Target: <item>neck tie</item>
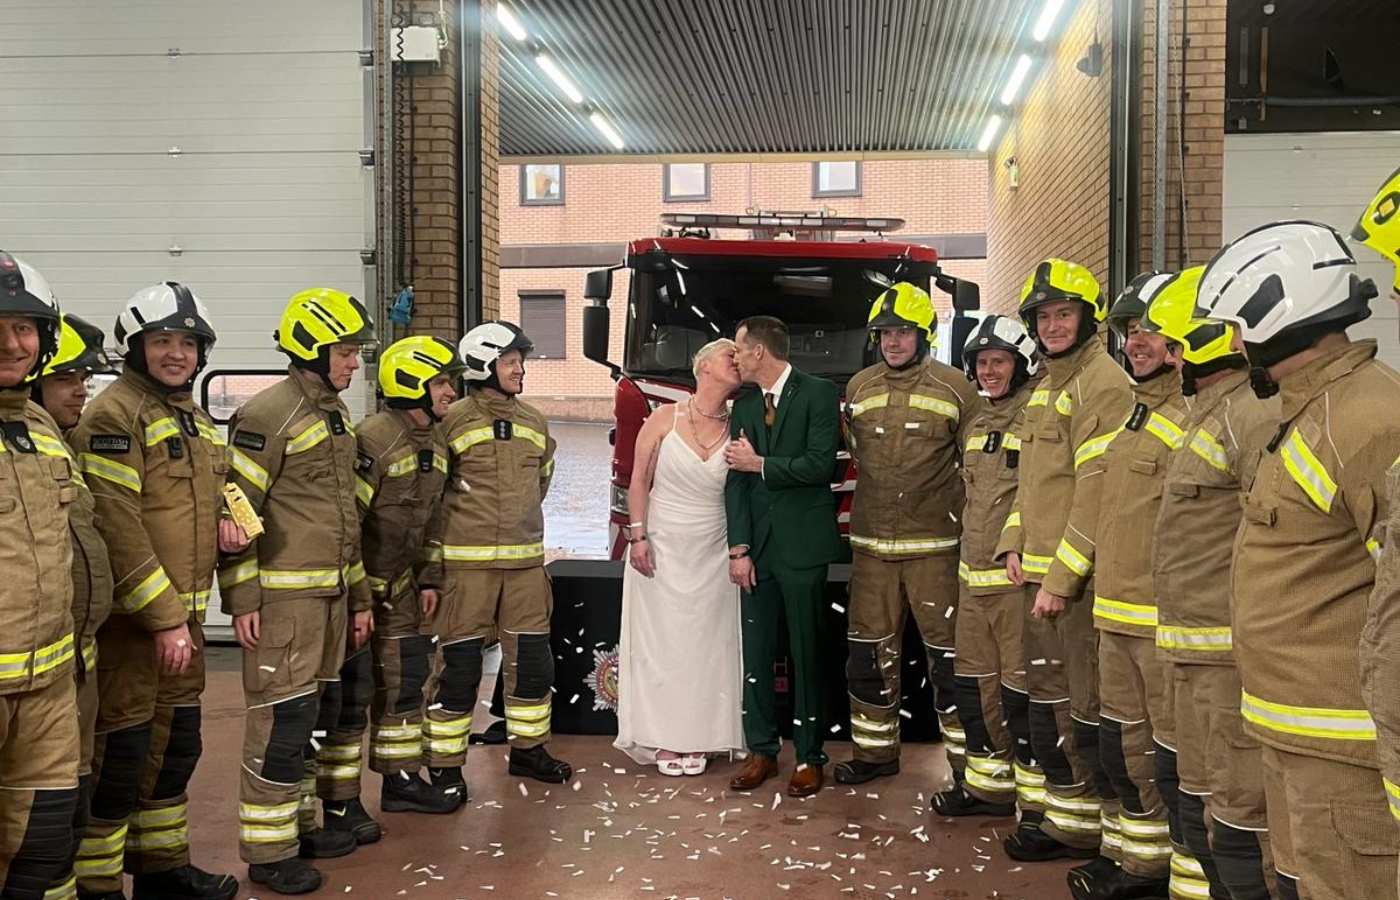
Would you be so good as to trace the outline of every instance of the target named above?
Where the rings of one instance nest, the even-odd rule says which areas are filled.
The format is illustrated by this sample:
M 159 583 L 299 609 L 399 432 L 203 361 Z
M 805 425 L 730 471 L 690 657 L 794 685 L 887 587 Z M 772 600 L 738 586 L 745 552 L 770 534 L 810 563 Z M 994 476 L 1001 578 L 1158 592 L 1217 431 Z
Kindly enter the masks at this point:
M 765 394 L 765 412 L 764 419 L 766 427 L 771 429 L 774 423 L 775 417 L 775 399 L 773 393 L 769 392 Z

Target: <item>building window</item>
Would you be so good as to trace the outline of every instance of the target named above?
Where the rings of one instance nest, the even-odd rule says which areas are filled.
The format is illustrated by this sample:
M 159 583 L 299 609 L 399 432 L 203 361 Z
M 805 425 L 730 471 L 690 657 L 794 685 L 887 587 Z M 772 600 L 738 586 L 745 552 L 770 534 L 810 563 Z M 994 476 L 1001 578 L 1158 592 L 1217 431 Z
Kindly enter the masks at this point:
M 533 343 L 535 348 L 531 355 L 534 359 L 562 359 L 566 357 L 566 303 L 565 292 L 558 290 L 520 290 L 518 294 L 520 309 L 520 326 Z
M 564 201 L 564 179 L 563 166 L 558 164 L 528 164 L 520 166 L 520 205 L 562 205 Z
M 812 169 L 812 197 L 849 197 L 860 196 L 862 192 L 861 165 L 860 161 L 831 161 L 814 163 Z
M 706 201 L 710 200 L 710 166 L 706 163 L 680 163 L 678 164 L 664 164 L 663 169 L 663 200 L 667 202 Z

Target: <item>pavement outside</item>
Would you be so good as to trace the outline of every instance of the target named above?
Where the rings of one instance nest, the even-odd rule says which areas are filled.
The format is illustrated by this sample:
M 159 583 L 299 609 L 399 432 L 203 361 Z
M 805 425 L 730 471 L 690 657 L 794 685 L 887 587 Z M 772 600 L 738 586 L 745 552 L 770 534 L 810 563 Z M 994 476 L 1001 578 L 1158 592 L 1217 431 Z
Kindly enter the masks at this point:
M 831 783 L 813 799 L 791 800 L 782 791 L 791 772 L 790 754 L 779 760 L 783 773 L 749 796 L 727 790 L 738 763 L 718 759 L 699 777 L 668 778 L 634 764 L 604 737 L 559 735 L 550 744 L 551 752 L 575 766 L 573 783 L 554 787 L 507 776 L 505 746 L 473 747 L 466 771 L 472 801 L 455 815 L 378 814 L 379 775 L 364 773 L 364 801 L 384 826 L 385 838 L 344 858 L 319 862 L 326 882 L 314 896 L 394 900 L 469 900 L 666 898 L 716 900 L 929 898 L 935 900 L 1066 898 L 1065 863 L 1020 864 L 1006 858 L 999 845 L 1012 820 L 948 820 L 928 813 L 928 795 L 950 781 L 942 744 L 909 744 L 902 750 L 903 773 L 852 789 Z M 236 648 L 211 647 L 204 705 L 204 754 L 192 785 L 189 818 L 194 862 L 207 869 L 234 873 L 245 885 L 240 897 L 267 900 L 277 895 L 248 882 L 237 852 L 237 796 L 243 710 Z M 827 744 L 833 762 L 849 757 L 849 745 Z M 492 721 L 483 704 L 474 727 L 479 731 Z

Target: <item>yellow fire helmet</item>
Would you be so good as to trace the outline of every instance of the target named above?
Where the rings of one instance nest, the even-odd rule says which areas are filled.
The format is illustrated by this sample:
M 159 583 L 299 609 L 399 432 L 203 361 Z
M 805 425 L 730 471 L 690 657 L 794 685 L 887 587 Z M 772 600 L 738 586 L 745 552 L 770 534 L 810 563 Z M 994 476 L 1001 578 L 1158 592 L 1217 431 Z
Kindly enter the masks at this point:
M 103 348 L 105 337 L 100 328 L 75 315 L 65 313 L 61 315 L 57 350 L 42 371 L 43 376 L 69 372 L 87 372 L 93 374 L 109 374 L 115 371 Z
M 428 383 L 441 374 L 456 374 L 466 367 L 452 343 L 436 337 L 421 335 L 401 339 L 388 347 L 378 360 L 378 385 L 381 394 L 390 407 L 411 408 L 429 406 Z
M 1369 247 L 1391 261 L 1395 266 L 1393 281 L 1394 290 L 1400 294 L 1400 169 L 1397 169 L 1381 187 L 1364 211 L 1353 230 L 1351 235 L 1353 239 Z
M 882 292 L 872 305 L 868 319 L 868 328 L 872 333 L 881 328 L 916 327 L 923 331 L 926 341 L 932 343 L 937 320 L 936 312 L 927 292 L 909 282 L 898 282 Z
M 1243 357 L 1231 348 L 1233 327 L 1227 323 L 1194 316 L 1197 288 L 1205 267 L 1197 266 L 1167 277 L 1171 280 L 1160 286 L 1151 298 L 1140 326 L 1145 330 L 1161 333 L 1165 337 L 1183 346 L 1182 356 L 1186 362 L 1199 366 L 1219 360 L 1233 359 L 1243 364 Z
M 333 288 L 311 288 L 298 293 L 289 300 L 274 336 L 279 349 L 290 356 L 295 364 L 314 370 L 317 363 L 325 359 L 325 350 L 338 343 L 373 344 L 375 340 L 374 326 L 366 308 L 353 296 Z
M 1056 258 L 1048 258 L 1038 264 L 1027 277 L 1021 291 L 1019 310 L 1024 320 L 1038 307 L 1049 303 L 1067 300 L 1077 300 L 1087 304 L 1092 308 L 1094 322 L 1104 321 L 1108 311 L 1108 301 L 1103 295 L 1098 282 L 1088 269 L 1076 263 Z

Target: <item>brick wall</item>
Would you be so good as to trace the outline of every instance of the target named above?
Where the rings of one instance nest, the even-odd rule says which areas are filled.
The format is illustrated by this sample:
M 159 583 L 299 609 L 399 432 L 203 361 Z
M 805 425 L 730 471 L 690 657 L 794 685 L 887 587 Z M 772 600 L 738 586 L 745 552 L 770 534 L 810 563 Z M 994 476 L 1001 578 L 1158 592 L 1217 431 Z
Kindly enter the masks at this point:
M 1222 243 L 1222 220 L 1226 27 L 1226 0 L 1173 0 L 1168 75 L 1165 257 L 1162 268 L 1171 270 L 1206 262 Z M 1137 271 L 1152 268 L 1153 224 L 1156 30 L 1155 4 L 1147 3 L 1142 30 L 1143 62 L 1140 100 L 1142 117 L 1139 193 L 1140 226 Z M 1185 242 L 1182 228 L 1183 170 L 1185 197 Z M 1182 89 L 1186 90 L 1184 131 L 1182 127 Z M 1182 55 L 1183 10 L 1187 45 Z
M 982 307 L 1002 312 L 1014 310 L 1023 280 L 1036 263 L 1047 256 L 1065 257 L 1087 266 L 1103 283 L 1107 281 L 1109 221 L 1110 51 L 1112 0 L 1084 0 L 1073 7 L 1073 14 L 1001 139 L 992 160 L 987 273 L 982 292 Z M 1105 48 L 1103 74 L 1095 79 L 1081 74 L 1074 66 L 1095 38 L 1095 29 Z M 1013 190 L 1005 163 L 1014 158 L 1019 166 L 1019 186 Z
M 501 235 L 503 244 L 575 243 L 622 240 L 656 234 L 661 213 L 682 212 L 739 213 L 754 206 L 770 210 L 832 210 L 834 214 L 854 216 L 892 216 L 906 219 L 905 233 L 984 233 L 987 219 L 986 164 L 984 159 L 935 158 L 919 160 L 866 161 L 862 167 L 862 197 L 812 198 L 811 162 L 749 163 L 717 163 L 710 166 L 710 200 L 706 202 L 663 202 L 662 164 L 618 164 L 572 165 L 564 167 L 564 204 L 560 206 L 519 206 L 519 165 L 500 166 L 502 212 Z

